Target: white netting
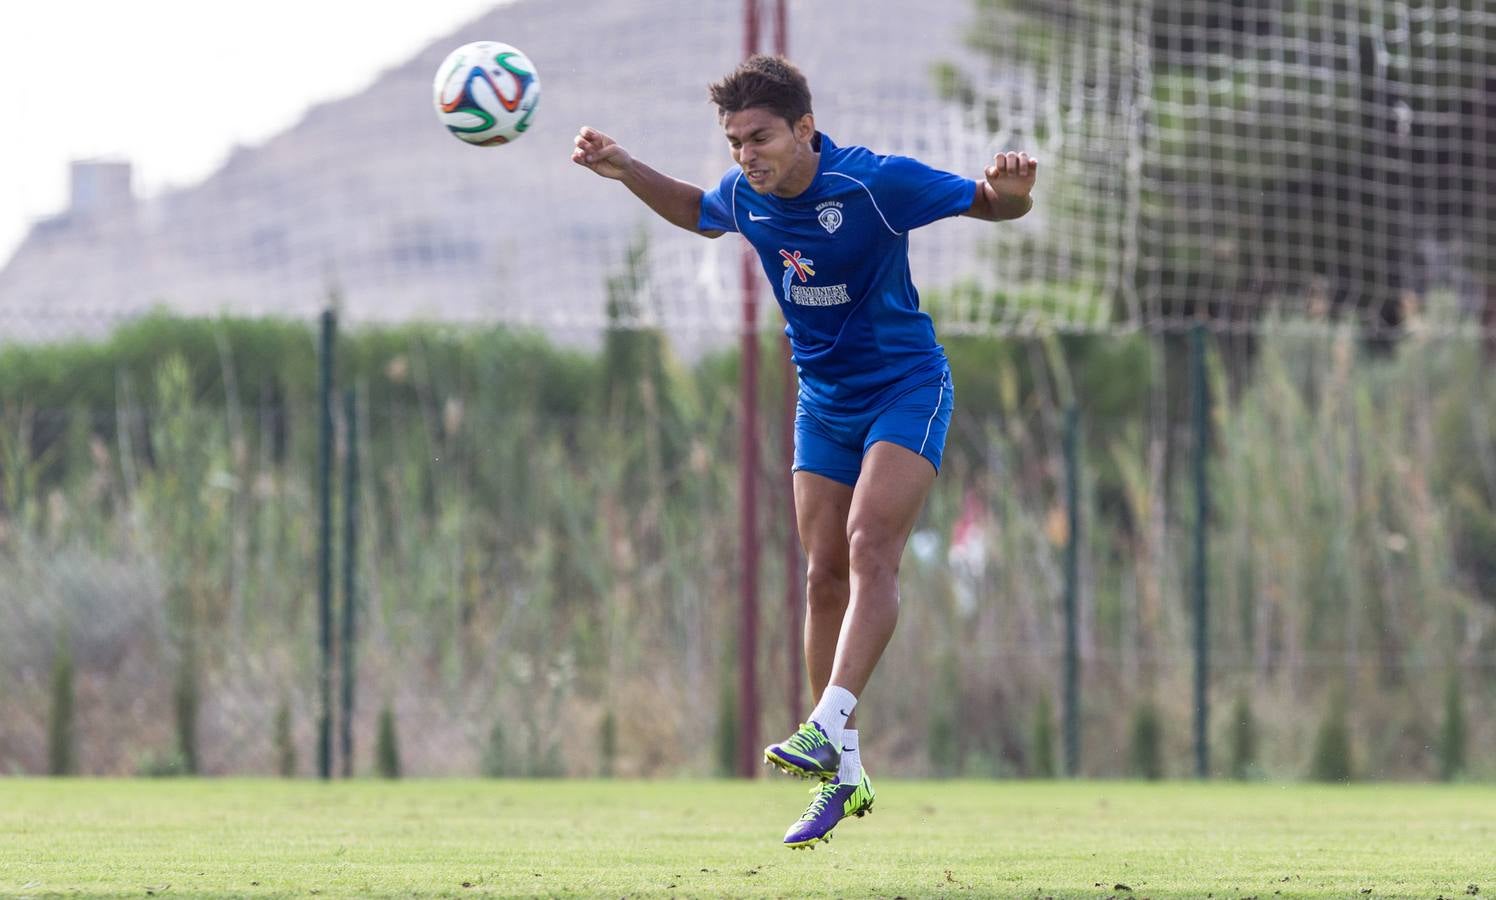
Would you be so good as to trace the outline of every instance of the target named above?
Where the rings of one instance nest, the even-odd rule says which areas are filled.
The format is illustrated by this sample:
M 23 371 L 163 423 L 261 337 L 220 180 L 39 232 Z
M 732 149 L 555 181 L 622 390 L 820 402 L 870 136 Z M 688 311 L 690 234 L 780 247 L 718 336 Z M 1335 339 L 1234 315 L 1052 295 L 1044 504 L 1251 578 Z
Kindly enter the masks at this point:
M 1496 14 L 1487 0 L 1233 3 L 1226 0 L 941 0 L 912 7 L 904 0 L 874 0 L 857 6 L 790 2 L 789 51 L 811 79 L 819 125 L 841 143 L 859 143 L 974 176 L 997 149 L 1026 149 L 1042 160 L 1036 211 L 1014 224 L 942 221 L 912 238 L 914 276 L 944 333 L 1173 327 L 1199 317 L 1246 328 L 1283 314 L 1297 321 L 1346 317 L 1377 328 L 1411 321 L 1444 331 L 1476 328 L 1491 311 Z M 185 313 L 313 315 L 336 290 L 347 320 L 505 321 L 584 338 L 608 324 L 608 281 L 626 271 L 631 253 L 647 247 L 627 321 L 666 327 L 689 347 L 723 340 L 738 328 L 739 239 L 704 241 L 658 221 L 624 190 L 569 163 L 570 140 L 581 123 L 607 130 L 656 168 L 707 186 L 731 163 L 704 89 L 742 56 L 741 0 L 644 0 L 596 5 L 578 0 L 518 0 L 425 47 L 362 94 L 311 109 L 300 124 L 260 146 L 242 149 L 203 184 L 140 201 L 108 201 L 118 173 L 104 166 L 81 172 L 72 209 L 37 226 L 0 275 L 0 341 L 94 333 L 160 304 Z M 454 45 L 485 37 L 521 46 L 539 65 L 545 91 L 534 129 L 517 144 L 491 151 L 462 146 L 438 127 L 428 99 L 433 68 Z
M 1282 313 L 1300 320 L 1346 319 L 1373 331 L 1410 325 L 1446 332 L 1476 327 L 1488 303 L 1485 285 L 1492 274 L 1492 140 L 1496 126 L 1496 8 L 1484 0 L 1416 0 L 1322 3 L 1294 0 L 1241 4 L 1194 1 L 1154 4 L 1151 77 L 1145 141 L 1144 256 L 1141 274 L 1148 318 L 1167 322 L 1201 314 L 1243 326 Z
M 1136 0 L 1015 0 L 974 4 L 965 32 L 974 63 L 943 66 L 936 71 L 937 84 L 961 117 L 940 130 L 962 144 L 962 158 L 986 161 L 998 150 L 1025 150 L 1041 159 L 1035 209 L 1024 220 L 987 229 L 981 254 L 985 261 L 977 280 L 961 283 L 936 310 L 943 331 L 1004 332 L 1044 329 L 1090 330 L 1136 320 L 1140 309 L 1133 277 L 1136 255 L 1136 216 L 1141 152 L 1139 91 L 1147 65 L 1147 4 Z

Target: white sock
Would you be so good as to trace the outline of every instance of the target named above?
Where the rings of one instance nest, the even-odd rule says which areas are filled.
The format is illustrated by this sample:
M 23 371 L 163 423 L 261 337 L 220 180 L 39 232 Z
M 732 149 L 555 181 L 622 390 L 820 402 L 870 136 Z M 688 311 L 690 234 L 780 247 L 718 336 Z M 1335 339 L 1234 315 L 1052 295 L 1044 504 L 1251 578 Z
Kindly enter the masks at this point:
M 856 729 L 844 729 L 842 735 L 842 753 L 837 780 L 839 784 L 856 784 L 860 782 L 862 775 L 860 756 L 858 733 Z
M 823 693 L 817 705 L 811 714 L 810 721 L 819 726 L 833 744 L 839 745 L 846 722 L 854 710 L 858 699 L 850 692 L 836 685 L 829 685 Z

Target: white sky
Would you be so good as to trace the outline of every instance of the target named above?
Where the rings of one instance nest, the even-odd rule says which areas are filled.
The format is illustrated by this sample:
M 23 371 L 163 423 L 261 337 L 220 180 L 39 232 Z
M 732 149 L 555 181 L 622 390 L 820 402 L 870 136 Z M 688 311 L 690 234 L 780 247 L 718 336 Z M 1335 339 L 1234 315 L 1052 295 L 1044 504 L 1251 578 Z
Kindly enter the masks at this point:
M 33 219 L 62 211 L 67 201 L 67 164 L 75 158 L 125 158 L 133 162 L 136 195 L 151 196 L 165 187 L 187 185 L 209 175 L 236 144 L 257 144 L 294 123 L 309 105 L 358 91 L 427 44 L 507 0 L 421 0 L 412 4 L 345 0 L 262 0 L 236 5 L 203 0 L 6 0 L 0 19 L 0 266 L 8 259 Z

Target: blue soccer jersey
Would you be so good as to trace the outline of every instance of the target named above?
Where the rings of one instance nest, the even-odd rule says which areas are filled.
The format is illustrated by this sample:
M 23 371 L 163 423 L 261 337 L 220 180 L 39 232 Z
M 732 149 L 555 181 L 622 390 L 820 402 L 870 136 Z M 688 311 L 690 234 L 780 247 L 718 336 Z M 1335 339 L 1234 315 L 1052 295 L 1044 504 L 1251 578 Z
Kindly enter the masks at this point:
M 908 157 L 878 155 L 860 146 L 839 147 L 818 132 L 819 166 L 810 188 L 790 199 L 754 191 L 735 167 L 702 200 L 698 229 L 740 232 L 758 252 L 786 321 L 804 402 L 823 407 L 856 408 L 880 402 L 889 389 L 938 377 L 947 364 L 929 316 L 920 310 L 908 263 L 908 231 L 969 209 L 977 189 L 976 181 L 934 169 Z

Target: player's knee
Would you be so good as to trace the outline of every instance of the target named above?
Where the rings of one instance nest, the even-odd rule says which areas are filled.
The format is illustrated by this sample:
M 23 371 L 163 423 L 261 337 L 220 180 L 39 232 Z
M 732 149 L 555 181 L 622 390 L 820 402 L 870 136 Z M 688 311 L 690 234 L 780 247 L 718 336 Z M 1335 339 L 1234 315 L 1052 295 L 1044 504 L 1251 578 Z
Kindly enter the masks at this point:
M 849 594 L 850 574 L 846 558 L 842 557 L 829 559 L 811 556 L 807 568 L 807 594 L 810 605 L 817 607 L 830 607 L 845 606 Z
M 900 549 L 892 539 L 872 528 L 854 526 L 849 532 L 849 565 L 851 572 L 861 578 L 892 578 L 898 576 Z

